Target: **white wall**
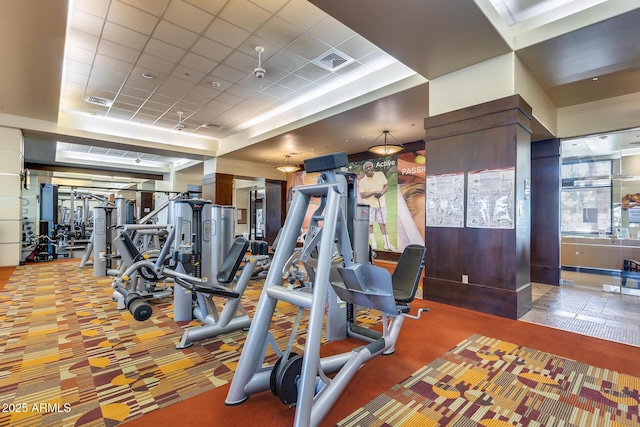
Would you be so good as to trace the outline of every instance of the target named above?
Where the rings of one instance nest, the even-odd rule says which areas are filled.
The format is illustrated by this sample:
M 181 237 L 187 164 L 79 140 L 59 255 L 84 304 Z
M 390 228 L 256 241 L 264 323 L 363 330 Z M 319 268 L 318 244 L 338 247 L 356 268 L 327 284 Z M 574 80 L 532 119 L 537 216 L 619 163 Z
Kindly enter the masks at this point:
M 563 138 L 588 135 L 633 128 L 640 126 L 640 92 L 633 94 L 610 98 L 598 101 L 558 109 L 558 137 Z
M 430 81 L 429 86 L 429 117 L 503 98 L 514 94 L 514 72 L 513 53 L 508 53 Z

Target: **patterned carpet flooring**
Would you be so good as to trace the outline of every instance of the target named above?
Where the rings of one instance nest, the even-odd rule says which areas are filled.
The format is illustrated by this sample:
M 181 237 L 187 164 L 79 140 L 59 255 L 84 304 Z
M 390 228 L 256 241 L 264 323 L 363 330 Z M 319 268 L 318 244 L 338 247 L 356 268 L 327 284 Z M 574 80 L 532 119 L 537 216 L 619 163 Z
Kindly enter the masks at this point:
M 0 294 L 0 404 L 0 426 L 113 426 L 231 381 L 246 334 L 242 330 L 197 342 L 189 349 L 175 350 L 186 327 L 198 325 L 198 321 L 177 323 L 172 320 L 172 298 L 155 302 L 153 317 L 145 322 L 136 322 L 127 310 L 118 311 L 112 300 L 111 278 L 94 278 L 91 269 L 80 269 L 76 262 L 50 262 L 18 267 Z M 279 303 L 271 329 L 277 342 L 283 349 L 289 338 L 295 312 L 293 307 Z M 251 317 L 260 294 L 262 281 L 248 286 L 242 304 Z M 304 349 L 304 337 L 299 336 L 295 346 L 301 353 Z M 277 356 L 270 348 L 267 354 L 271 362 L 277 360 Z
M 364 426 L 475 426 L 496 427 L 519 426 L 613 426 L 639 426 L 640 422 L 638 412 L 640 401 L 640 379 L 635 377 L 591 366 L 572 360 L 480 335 L 472 335 L 441 357 L 428 364 L 339 423 L 339 427 Z

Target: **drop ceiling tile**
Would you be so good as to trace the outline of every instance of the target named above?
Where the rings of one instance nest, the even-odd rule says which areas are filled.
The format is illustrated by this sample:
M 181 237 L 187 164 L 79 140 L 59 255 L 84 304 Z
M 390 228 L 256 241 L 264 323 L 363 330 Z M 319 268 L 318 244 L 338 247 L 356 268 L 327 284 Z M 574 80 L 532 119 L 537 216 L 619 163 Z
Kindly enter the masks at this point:
M 217 15 L 220 11 L 226 4 L 228 0 L 218 0 L 214 1 L 208 0 L 184 0 L 188 3 L 213 15 Z
M 109 6 L 109 0 L 74 0 L 73 5 L 74 8 L 91 14 L 102 18 L 106 17 Z
M 156 102 L 161 104 L 165 104 L 170 106 L 174 104 L 176 100 L 172 97 L 167 96 L 157 93 L 155 93 L 149 97 L 149 101 Z
M 216 98 L 208 103 L 205 108 L 207 108 L 223 112 L 228 110 L 232 106 L 228 104 L 220 101 Z
M 304 34 L 304 31 L 275 16 L 274 16 L 261 27 L 256 33 L 256 35 L 277 45 L 282 48 L 286 47 Z
M 264 105 L 256 102 L 252 99 L 247 99 L 241 103 L 236 106 L 235 108 L 239 109 L 239 110 L 251 115 L 255 115 L 256 114 L 264 108 Z
M 144 107 L 152 110 L 161 112 L 165 112 L 170 109 L 173 106 L 168 104 L 163 104 L 153 101 L 149 100 L 144 103 Z
M 336 48 L 345 53 L 351 57 L 357 60 L 370 54 L 379 49 L 376 46 L 368 41 L 363 37 L 359 35 L 355 35 L 350 38 L 342 43 L 338 44 Z
M 315 26 L 309 30 L 309 33 L 313 35 L 328 44 L 334 46 L 346 40 L 356 34 L 355 32 L 330 16 L 327 16 Z
M 249 0 L 253 3 L 268 11 L 273 14 L 276 14 L 283 6 L 289 2 L 289 0 Z
M 151 94 L 151 92 L 145 91 L 138 88 L 125 85 L 121 90 L 120 95 L 125 95 L 140 99 L 147 99 Z
M 312 82 L 315 82 L 331 74 L 330 72 L 312 63 L 308 63 L 308 64 L 295 71 L 296 75 Z
M 68 59 L 91 65 L 93 62 L 95 54 L 92 50 L 88 50 L 83 48 L 72 46 L 68 44 L 65 48 L 65 57 Z
M 190 49 L 198 38 L 199 35 L 191 31 L 185 29 L 166 20 L 161 20 L 155 30 L 154 29 L 153 37 L 159 40 L 184 49 Z
M 121 86 L 120 84 L 93 78 L 90 77 L 88 81 L 87 88 L 87 93 L 91 95 L 102 97 L 111 100 L 113 100 L 117 92 L 120 90 Z M 97 93 L 101 92 L 102 94 Z
M 139 110 L 136 114 L 136 116 L 140 114 L 150 117 L 160 117 L 163 113 L 164 115 L 164 111 L 160 111 L 154 110 L 144 107 L 143 107 L 139 109 Z M 176 117 L 176 124 L 177 122 L 177 115 Z
M 121 85 L 125 82 L 126 75 L 108 70 L 98 67 L 93 67 L 92 72 L 91 70 L 90 80 L 95 81 L 102 81 L 111 83 L 115 83 Z
M 107 57 L 103 55 L 99 54 L 95 57 L 94 66 L 109 70 L 115 72 L 125 75 L 128 75 L 133 67 L 132 63 L 121 61 L 117 59 Z
M 250 33 L 220 18 L 216 18 L 203 35 L 208 38 L 216 41 L 232 48 L 236 48 L 242 44 L 250 35 Z
M 128 113 L 130 118 L 131 117 L 133 112 L 134 114 L 138 109 L 138 107 L 124 103 L 120 102 L 114 102 L 112 106 L 112 110 L 117 110 Z
M 68 46 L 75 47 L 91 51 L 95 50 L 95 48 L 98 44 L 99 40 L 98 37 L 71 28 L 68 30 L 67 43 Z
M 213 89 L 221 93 L 226 90 L 234 84 L 228 81 L 209 75 L 202 82 L 196 89 L 197 90 L 201 88 Z M 217 85 L 211 85 L 214 81 Z
M 202 10 L 192 5 L 181 0 L 173 0 L 164 15 L 164 19 L 198 34 L 202 34 L 214 19 L 213 15 Z
M 138 56 L 138 51 L 126 47 L 122 45 L 117 44 L 107 40 L 102 39 L 98 46 L 98 53 L 112 58 L 118 59 L 125 62 L 129 62 L 133 63 Z
M 152 79 L 147 79 L 140 76 L 140 73 L 133 73 L 127 78 L 126 85 L 130 87 L 135 87 L 144 91 L 149 92 L 154 92 L 161 83 L 164 77 L 160 77 Z M 134 71 L 139 70 L 137 67 Z
M 231 106 L 236 105 L 243 101 L 245 99 L 225 92 L 223 92 L 215 98 L 218 101 L 227 104 Z
M 115 102 L 127 105 L 137 109 L 139 107 L 144 103 L 145 99 L 136 98 L 128 95 L 123 95 L 121 92 L 117 97 L 115 101 Z
M 328 15 L 306 0 L 291 0 L 288 4 L 287 3 L 277 15 L 291 24 L 306 31 L 310 29 L 324 19 Z
M 262 26 L 267 20 L 271 18 L 272 14 L 247 0 L 230 0 L 228 4 L 223 8 L 219 14 L 220 17 L 252 33 Z
M 359 62 L 353 62 L 349 64 L 348 64 L 336 71 L 335 70 L 335 74 L 343 76 L 349 73 L 362 66 Z
M 186 54 L 185 50 L 164 42 L 154 38 L 151 38 L 145 47 L 144 52 L 175 64 L 179 63 L 182 57 Z
M 148 39 L 147 35 L 138 32 L 114 23 L 107 21 L 104 27 L 102 37 L 105 39 L 124 46 L 137 50 L 141 50 Z
M 158 88 L 157 92 L 158 94 L 176 98 L 180 98 L 190 91 L 193 86 L 191 83 L 171 76 L 169 76 Z
M 239 78 L 236 80 L 234 80 L 226 79 L 230 81 L 235 81 L 239 80 L 243 77 L 248 73 L 253 73 L 254 68 L 258 67 L 258 57 L 254 58 L 250 56 L 236 50 L 224 61 L 224 65 L 233 68 L 236 72 L 240 72 Z M 224 75 L 220 77 L 225 78 Z
M 264 106 L 271 106 L 275 104 L 278 100 L 278 99 L 268 94 L 263 92 L 259 92 L 252 96 L 252 97 L 248 99 Z
M 97 37 L 99 36 L 102 29 L 103 23 L 103 19 L 94 15 L 88 13 L 77 9 L 71 9 L 70 20 L 69 26 L 74 29 Z
M 294 91 L 290 89 L 277 84 L 273 84 L 268 87 L 262 91 L 262 92 L 272 96 L 276 98 L 284 98 L 292 94 Z
M 226 90 L 227 93 L 238 96 L 242 98 L 248 98 L 254 94 L 255 90 L 239 85 L 234 85 L 232 86 Z
M 221 91 L 212 88 L 200 86 L 194 89 L 186 95 L 185 94 L 184 100 L 200 105 L 205 105 L 221 93 Z
M 293 74 L 289 74 L 276 82 L 278 84 L 288 88 L 294 91 L 298 91 L 308 86 L 312 83 L 310 81 L 300 77 Z
M 151 55 L 147 54 L 142 54 L 138 60 L 137 65 L 150 71 L 154 74 L 162 74 L 169 75 L 175 66 L 173 63 L 172 63 Z
M 212 71 L 216 67 L 218 63 L 202 56 L 190 52 L 182 59 L 181 64 L 189 68 L 191 68 L 201 72 L 208 73 Z
M 73 60 L 67 60 L 65 63 L 65 72 L 71 72 L 85 75 L 89 76 L 92 67 L 88 64 L 80 62 Z
M 79 85 L 86 86 L 87 83 L 89 79 L 89 76 L 85 74 L 81 74 L 69 71 L 67 71 L 66 76 L 66 80 L 67 82 Z
M 172 73 L 172 76 L 176 77 L 183 80 L 190 82 L 194 84 L 198 84 L 205 78 L 206 74 L 196 70 L 180 65 L 178 65 Z
M 210 40 L 206 38 L 200 38 L 195 44 L 193 48 L 192 47 L 192 52 L 198 54 L 207 58 L 214 61 L 221 62 L 232 52 L 232 49 L 214 41 Z
M 81 97 L 84 92 L 86 85 L 86 81 L 83 85 L 71 82 L 71 81 L 65 79 L 64 84 L 64 89 L 63 96 L 71 96 L 75 97 L 78 93 Z M 87 82 L 88 80 L 88 75 L 87 77 Z
M 225 80 L 232 83 L 235 83 L 243 78 L 247 75 L 247 72 L 253 73 L 253 68 L 251 71 L 244 72 L 237 69 L 221 64 L 214 69 L 210 76 L 216 80 Z
M 265 62 L 264 68 L 268 68 L 272 66 L 276 67 L 289 72 L 292 72 L 309 63 L 310 62 L 306 59 L 289 51 L 281 50 Z
M 308 60 L 312 60 L 314 59 L 331 48 L 330 46 L 311 34 L 308 33 L 299 38 L 288 47 L 289 51 L 298 55 Z
M 117 0 L 113 0 L 109 9 L 107 19 L 112 22 L 133 30 L 146 34 L 151 34 L 152 31 L 157 22 L 157 18 L 151 14 L 135 8 Z
M 138 9 L 143 10 L 156 16 L 160 16 L 168 3 L 171 1 L 169 0 L 121 0 L 124 2 Z

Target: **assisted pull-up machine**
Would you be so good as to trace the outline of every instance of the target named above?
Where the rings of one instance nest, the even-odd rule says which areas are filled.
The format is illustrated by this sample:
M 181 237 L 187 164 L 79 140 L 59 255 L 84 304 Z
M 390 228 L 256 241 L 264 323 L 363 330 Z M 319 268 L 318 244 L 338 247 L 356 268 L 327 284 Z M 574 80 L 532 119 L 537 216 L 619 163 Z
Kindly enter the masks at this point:
M 407 283 L 398 283 L 396 292 L 390 273 L 383 268 L 356 262 L 349 233 L 348 209 L 349 205 L 347 174 L 336 170 L 348 164 L 346 153 L 338 153 L 304 161 L 306 172 L 320 172 L 318 183 L 294 188 L 294 198 L 283 228 L 254 316 L 242 353 L 225 402 L 228 406 L 244 403 L 251 394 L 271 390 L 283 403 L 296 408 L 294 425 L 298 427 L 317 426 L 336 401 L 349 382 L 364 363 L 381 354 L 393 352 L 403 321 L 405 317 L 418 318 L 409 314 L 408 304 L 415 294 L 423 266 L 426 250 L 423 246 L 411 247 L 402 255 Z M 379 310 L 383 313 L 383 332 L 375 341 L 342 354 L 321 358 L 320 350 L 325 312 L 331 290 L 348 303 Z M 277 353 L 282 355 L 274 365 L 266 366 L 265 355 L 268 344 L 275 345 L 269 329 L 278 301 L 284 301 L 300 307 L 291 338 L 295 337 L 300 316 L 305 308 L 309 310 L 304 356 L 290 352 L 295 339 L 290 339 L 286 349 Z M 312 197 L 321 197 L 320 207 L 314 212 L 301 251 L 303 257 L 314 256 L 313 271 L 308 271 L 310 286 L 299 287 L 283 286 L 282 271 L 296 249 L 296 242 Z M 332 379 L 327 376 L 331 373 L 337 373 Z

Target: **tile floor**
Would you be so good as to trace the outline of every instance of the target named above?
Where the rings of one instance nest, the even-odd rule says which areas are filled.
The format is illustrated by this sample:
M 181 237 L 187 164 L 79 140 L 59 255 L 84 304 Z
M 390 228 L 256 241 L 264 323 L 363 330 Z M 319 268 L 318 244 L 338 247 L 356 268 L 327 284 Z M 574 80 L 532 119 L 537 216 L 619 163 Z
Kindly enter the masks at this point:
M 603 291 L 603 285 L 618 286 L 620 279 L 612 276 L 570 272 L 563 271 L 561 276 L 563 280 L 573 285 L 554 286 L 532 283 L 533 298 L 532 309 L 519 320 L 548 326 L 573 332 L 636 346 L 640 346 L 640 296 L 617 292 L 609 292 Z

